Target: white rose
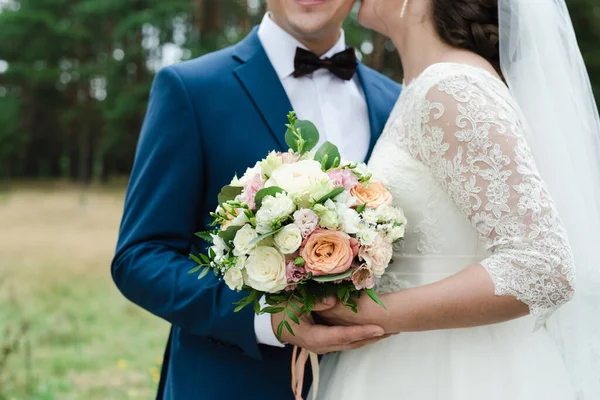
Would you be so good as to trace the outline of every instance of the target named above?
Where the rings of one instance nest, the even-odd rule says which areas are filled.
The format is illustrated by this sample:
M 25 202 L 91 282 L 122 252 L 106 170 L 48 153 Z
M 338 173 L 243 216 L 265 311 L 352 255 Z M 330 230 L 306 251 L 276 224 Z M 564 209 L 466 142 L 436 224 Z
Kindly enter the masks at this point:
M 285 256 L 276 249 L 272 247 L 260 246 L 250 252 L 248 259 L 246 260 L 244 272 L 245 276 L 245 283 L 252 288 L 259 291 L 270 293 L 276 293 L 282 290 L 288 285 L 286 277 L 286 273 Z
M 362 245 L 371 245 L 374 241 L 378 234 L 378 232 L 374 229 L 364 223 L 360 223 L 358 229 L 357 238 Z
M 253 249 L 257 246 L 249 243 L 260 235 L 253 229 L 251 225 L 244 225 L 236 234 L 233 243 L 234 247 L 233 254 L 238 257 L 246 255 Z
M 217 235 L 210 234 L 213 240 L 213 245 L 211 248 L 215 254 L 214 261 L 216 264 L 220 264 L 224 256 L 228 253 L 230 249 L 222 238 Z
M 404 225 L 394 227 L 388 232 L 388 236 L 392 242 L 395 242 L 399 240 L 404 237 L 405 233 L 405 225 L 403 224 Z
M 303 160 L 298 162 L 290 164 L 285 164 L 275 171 L 273 173 L 269 180 L 265 183 L 265 187 L 275 186 L 280 187 L 286 191 L 296 203 L 301 205 L 305 208 L 311 203 L 326 195 L 334 189 L 333 183 L 329 178 L 326 173 L 322 171 L 320 163 L 313 160 Z
M 297 251 L 301 245 L 303 240 L 302 233 L 299 227 L 294 224 L 289 224 L 280 230 L 274 237 L 274 242 L 277 248 L 284 254 L 291 254 Z
M 274 171 L 281 167 L 283 163 L 281 156 L 274 152 L 271 152 L 261 163 L 261 173 L 264 179 L 268 179 L 272 175 Z
M 263 198 L 261 207 L 256 214 L 256 220 L 257 230 L 260 234 L 270 232 L 273 228 L 273 223 L 283 218 L 291 215 L 296 209 L 293 201 L 286 193 L 277 193 L 276 196 L 267 196 Z
M 349 234 L 356 234 L 359 229 L 360 219 L 360 215 L 353 209 L 348 207 L 344 204 L 336 203 L 336 209 L 339 223 L 341 227 L 341 230 Z
M 231 268 L 224 274 L 223 278 L 228 287 L 232 290 L 238 291 L 242 290 L 244 284 L 243 273 L 243 269 L 237 266 Z

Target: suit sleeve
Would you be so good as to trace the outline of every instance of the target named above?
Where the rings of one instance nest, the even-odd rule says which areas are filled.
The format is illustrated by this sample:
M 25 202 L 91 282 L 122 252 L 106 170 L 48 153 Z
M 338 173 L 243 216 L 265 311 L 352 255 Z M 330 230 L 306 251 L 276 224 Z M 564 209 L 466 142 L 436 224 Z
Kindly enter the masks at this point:
M 157 74 L 151 91 L 149 105 L 138 143 L 133 169 L 127 193 L 116 253 L 112 265 L 112 276 L 119 289 L 129 300 L 186 331 L 240 347 L 249 356 L 261 358 L 254 331 L 254 313 L 249 307 L 235 314 L 233 303 L 244 295 L 230 290 L 211 274 L 200 281 L 187 272 L 196 265 L 188 257 L 193 233 L 197 230 L 198 212 L 203 200 L 203 151 L 198 121 L 188 93 L 176 71 L 171 68 L 164 68 Z

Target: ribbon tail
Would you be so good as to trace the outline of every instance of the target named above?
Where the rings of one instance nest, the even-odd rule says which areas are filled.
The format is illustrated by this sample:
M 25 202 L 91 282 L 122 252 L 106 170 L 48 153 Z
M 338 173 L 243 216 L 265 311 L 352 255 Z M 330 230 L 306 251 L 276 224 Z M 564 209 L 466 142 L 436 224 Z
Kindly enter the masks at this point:
M 302 392 L 304 380 L 304 375 L 306 366 L 306 362 L 310 359 L 313 378 L 313 400 L 317 399 L 318 388 L 319 384 L 319 362 L 317 354 L 306 350 L 307 349 L 300 348 L 300 353 L 298 357 L 298 346 L 294 346 L 293 350 L 291 366 L 292 370 L 292 390 L 296 400 L 303 400 L 302 396 Z
M 313 400 L 316 400 L 318 392 L 319 384 L 320 372 L 318 356 L 316 353 L 310 352 L 309 353 L 313 377 Z

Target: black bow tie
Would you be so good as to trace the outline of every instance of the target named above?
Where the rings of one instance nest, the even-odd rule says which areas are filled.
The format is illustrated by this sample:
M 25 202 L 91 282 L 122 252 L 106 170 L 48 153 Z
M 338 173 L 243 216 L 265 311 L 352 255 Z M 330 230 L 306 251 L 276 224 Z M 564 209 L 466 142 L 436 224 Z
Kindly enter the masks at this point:
M 336 76 L 344 80 L 351 80 L 356 71 L 357 65 L 356 55 L 353 48 L 349 48 L 332 56 L 331 58 L 322 59 L 314 53 L 298 47 L 296 51 L 294 62 L 295 70 L 293 74 L 294 77 L 301 77 L 310 74 L 319 69 L 323 68 L 327 69 Z

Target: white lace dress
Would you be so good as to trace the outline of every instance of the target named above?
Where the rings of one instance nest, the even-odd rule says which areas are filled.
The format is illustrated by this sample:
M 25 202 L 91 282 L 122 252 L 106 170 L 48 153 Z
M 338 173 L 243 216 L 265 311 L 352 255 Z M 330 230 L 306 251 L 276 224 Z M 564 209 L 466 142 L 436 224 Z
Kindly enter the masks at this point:
M 519 112 L 506 86 L 487 71 L 464 65 L 444 63 L 431 66 L 404 90 L 373 153 L 370 164 L 375 174 L 387 181 L 398 204 L 405 210 L 409 223 L 405 240 L 378 286 L 380 292 L 389 292 L 427 284 L 444 278 L 478 262 L 490 273 L 497 295 L 514 295 L 530 307 L 531 315 L 514 321 L 482 327 L 401 334 L 359 350 L 328 355 L 323 358 L 319 400 L 388 399 L 417 400 L 568 400 L 576 399 L 557 349 L 543 326 L 546 319 L 573 296 L 574 270 L 569 243 L 553 204 L 537 171 L 525 138 L 526 131 L 519 117 Z

